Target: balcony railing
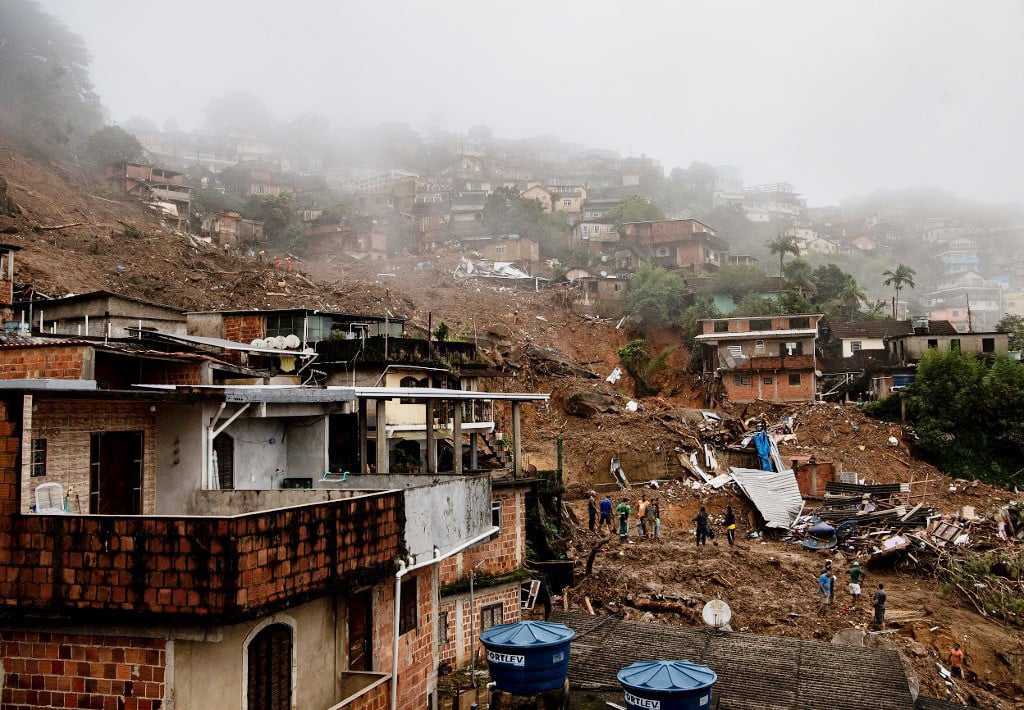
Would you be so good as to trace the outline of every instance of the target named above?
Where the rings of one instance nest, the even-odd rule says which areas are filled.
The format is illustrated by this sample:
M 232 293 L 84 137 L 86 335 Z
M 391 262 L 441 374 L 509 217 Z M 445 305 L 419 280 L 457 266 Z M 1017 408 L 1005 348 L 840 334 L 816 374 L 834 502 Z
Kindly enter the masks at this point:
M 0 534 L 0 595 L 9 607 L 2 614 L 127 618 L 167 616 L 225 622 L 259 616 L 310 598 L 355 585 L 371 583 L 391 574 L 404 545 L 405 515 L 403 493 L 394 491 L 228 517 L 25 515 L 11 516 L 8 534 Z
M 474 344 L 461 342 L 429 342 L 423 339 L 376 336 L 364 339 L 340 340 L 328 340 L 317 343 L 316 348 L 321 361 L 350 361 L 354 359 L 360 363 L 436 363 L 454 365 L 477 364 L 476 348 Z

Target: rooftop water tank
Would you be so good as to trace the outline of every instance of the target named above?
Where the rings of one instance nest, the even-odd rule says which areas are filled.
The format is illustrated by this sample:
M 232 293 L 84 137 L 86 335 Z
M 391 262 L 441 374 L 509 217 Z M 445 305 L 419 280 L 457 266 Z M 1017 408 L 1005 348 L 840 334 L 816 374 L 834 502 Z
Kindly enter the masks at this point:
M 630 710 L 710 710 L 713 686 L 717 680 L 717 674 L 706 666 L 684 661 L 653 661 L 635 663 L 617 673 L 618 682 L 624 687 L 626 707 Z
M 526 621 L 495 626 L 481 633 L 480 638 L 487 652 L 487 659 L 491 677 L 499 690 L 518 695 L 531 695 L 561 689 L 564 685 L 568 672 L 571 640 L 575 637 L 575 632 L 565 625 L 538 621 Z

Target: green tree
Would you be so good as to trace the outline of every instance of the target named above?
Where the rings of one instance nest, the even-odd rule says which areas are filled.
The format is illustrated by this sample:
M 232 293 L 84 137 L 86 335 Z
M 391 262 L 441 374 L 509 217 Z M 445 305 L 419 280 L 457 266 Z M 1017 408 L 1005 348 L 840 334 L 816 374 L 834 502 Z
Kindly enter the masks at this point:
M 785 310 L 778 300 L 771 298 L 766 298 L 754 293 L 750 293 L 739 302 L 731 315 L 734 316 L 760 316 L 783 315 Z
M 724 295 L 730 296 L 736 302 L 740 302 L 748 293 L 755 293 L 763 291 L 766 278 L 764 273 L 755 267 L 745 266 L 724 266 L 699 288 L 701 293 Z
M 775 239 L 769 241 L 767 244 L 770 254 L 778 254 L 780 267 L 779 270 L 780 277 L 783 276 L 783 268 L 784 256 L 788 253 L 793 255 L 799 258 L 800 252 L 795 236 L 791 235 L 783 235 L 779 234 Z
M 631 222 L 653 221 L 666 219 L 663 211 L 645 197 L 641 195 L 631 195 L 623 199 L 617 207 L 606 214 L 604 219 L 615 224 L 620 230 L 623 224 Z
M 900 292 L 904 287 L 915 288 L 914 277 L 916 273 L 913 269 L 900 263 L 895 270 L 886 270 L 882 275 L 886 277 L 883 281 L 883 286 L 892 286 L 895 291 L 895 296 L 892 308 L 892 317 L 896 320 Z
M 1024 317 L 1017 315 L 1007 314 L 996 324 L 996 332 L 1009 333 L 1009 349 L 1012 351 L 1018 351 L 1024 349 Z
M 101 168 L 112 163 L 137 162 L 143 158 L 145 151 L 135 136 L 116 126 L 107 126 L 95 132 L 89 137 L 86 148 L 86 155 L 91 163 L 96 167 Z
M 641 339 L 637 339 L 620 348 L 617 353 L 623 366 L 634 381 L 634 396 L 639 397 L 655 395 L 660 389 L 651 383 L 651 379 L 664 370 L 667 364 L 667 360 L 675 348 L 667 348 L 655 356 L 651 356 L 647 343 Z
M 678 323 L 686 306 L 686 282 L 679 271 L 671 271 L 642 262 L 638 270 L 631 279 L 625 307 L 627 313 L 641 316 L 646 323 L 657 326 L 673 325 Z
M 89 55 L 81 38 L 44 11 L 38 3 L 30 0 L 3 0 L 0 4 L 0 129 L 19 148 L 29 153 L 53 159 L 67 158 L 76 150 L 84 146 L 87 137 L 101 126 L 101 106 L 88 74 Z
M 484 207 L 483 220 L 484 233 L 495 234 L 516 234 L 533 239 L 538 243 L 544 256 L 564 258 L 568 257 L 568 244 L 566 223 L 561 215 L 545 213 L 539 201 L 522 199 L 514 188 L 498 188 L 488 197 Z
M 803 259 L 797 258 L 784 267 L 784 275 L 788 286 L 803 298 L 807 298 L 816 294 L 817 290 L 816 283 L 814 277 L 814 271 L 809 263 Z

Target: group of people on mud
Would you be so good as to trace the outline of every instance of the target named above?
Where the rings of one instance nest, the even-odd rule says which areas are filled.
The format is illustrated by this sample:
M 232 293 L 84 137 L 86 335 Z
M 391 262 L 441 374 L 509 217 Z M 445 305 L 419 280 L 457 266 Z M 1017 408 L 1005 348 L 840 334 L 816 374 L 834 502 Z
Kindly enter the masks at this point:
M 634 509 L 626 497 L 616 506 L 607 494 L 598 502 L 595 494 L 590 494 L 588 501 L 588 526 L 590 531 L 599 532 L 607 526 L 608 532 L 613 532 L 613 513 L 618 517 L 618 532 L 621 541 L 627 541 L 629 533 L 629 521 Z M 636 505 L 637 528 L 642 539 L 661 539 L 661 513 L 660 502 L 657 496 L 650 499 L 643 495 Z

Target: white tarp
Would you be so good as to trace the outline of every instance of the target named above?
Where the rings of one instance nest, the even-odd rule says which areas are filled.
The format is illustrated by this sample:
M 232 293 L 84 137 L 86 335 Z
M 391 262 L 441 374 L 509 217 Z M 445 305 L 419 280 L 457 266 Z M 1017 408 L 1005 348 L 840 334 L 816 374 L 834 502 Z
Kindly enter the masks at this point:
M 789 529 L 801 512 L 803 502 L 794 473 L 790 469 L 780 473 L 751 469 L 731 467 L 732 476 L 742 491 L 758 510 L 765 520 L 767 527 Z

